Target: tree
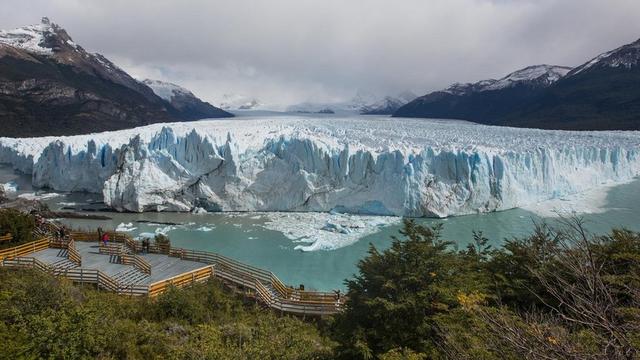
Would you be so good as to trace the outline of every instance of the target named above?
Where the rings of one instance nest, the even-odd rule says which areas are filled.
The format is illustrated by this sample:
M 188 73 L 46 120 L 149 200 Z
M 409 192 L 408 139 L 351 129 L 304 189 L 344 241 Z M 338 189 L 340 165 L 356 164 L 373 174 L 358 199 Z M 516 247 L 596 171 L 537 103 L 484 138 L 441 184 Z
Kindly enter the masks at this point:
M 474 274 L 467 260 L 476 256 L 460 257 L 452 250 L 451 243 L 441 239 L 442 226 L 425 227 L 418 225 L 412 220 L 405 220 L 402 233 L 404 240 L 394 237 L 390 248 L 381 253 L 371 244 L 367 257 L 358 263 L 359 274 L 352 280 L 347 281 L 348 291 L 345 311 L 336 317 L 334 326 L 335 338 L 340 344 L 341 355 L 346 358 L 370 358 L 399 349 L 427 354 L 435 353 L 440 342 L 437 321 L 438 315 L 447 313 L 451 307 L 459 306 L 457 298 L 460 292 L 470 293 L 482 290 L 486 284 Z
M 0 243 L 0 246 L 10 247 L 15 246 L 18 244 L 28 242 L 32 240 L 32 234 L 35 227 L 35 222 L 32 216 L 23 213 L 14 209 L 0 209 L 0 236 L 10 233 L 13 237 L 12 241 L 3 243 Z

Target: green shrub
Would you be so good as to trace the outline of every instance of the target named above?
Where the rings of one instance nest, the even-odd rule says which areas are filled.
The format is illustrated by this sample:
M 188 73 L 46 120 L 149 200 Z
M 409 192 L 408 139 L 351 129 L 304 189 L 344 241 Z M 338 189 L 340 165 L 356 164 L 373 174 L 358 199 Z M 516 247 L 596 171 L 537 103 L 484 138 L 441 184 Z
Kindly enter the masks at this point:
M 32 235 L 35 228 L 35 221 L 32 216 L 23 213 L 14 209 L 0 209 L 0 236 L 10 234 L 13 236 L 13 240 L 6 242 L 0 242 L 0 248 L 12 247 L 27 242 L 32 241 Z

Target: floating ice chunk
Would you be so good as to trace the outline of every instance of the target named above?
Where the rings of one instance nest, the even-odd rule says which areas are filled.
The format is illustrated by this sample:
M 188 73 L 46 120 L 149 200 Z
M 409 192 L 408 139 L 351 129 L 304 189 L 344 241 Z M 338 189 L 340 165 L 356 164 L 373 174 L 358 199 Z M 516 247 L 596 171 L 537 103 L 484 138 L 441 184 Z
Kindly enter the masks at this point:
M 116 231 L 119 232 L 130 232 L 136 230 L 137 228 L 133 226 L 133 223 L 129 223 L 125 224 L 126 223 L 121 223 L 116 227 Z
M 19 194 L 17 198 L 20 198 L 28 200 L 45 200 L 53 198 L 62 196 L 62 194 L 56 193 L 41 193 L 32 192 L 28 193 Z
M 402 218 L 396 217 L 374 216 L 364 216 L 348 214 L 310 213 L 269 213 L 264 215 L 268 219 L 263 226 L 268 229 L 278 231 L 294 242 L 301 243 L 293 249 L 304 251 L 333 250 L 353 244 L 363 237 L 377 232 L 383 227 L 400 223 Z
M 158 228 L 155 229 L 155 234 L 159 234 L 166 235 L 177 228 L 177 226 L 171 225 L 167 226 Z
M 145 232 L 138 234 L 135 238 L 135 240 L 152 239 L 156 236 L 156 233 Z
M 4 184 L 0 184 L 3 188 L 6 193 L 14 193 L 18 191 L 18 184 L 12 181 Z
M 196 229 L 197 231 L 208 232 L 212 231 L 216 228 L 214 227 L 206 226 L 202 226 Z

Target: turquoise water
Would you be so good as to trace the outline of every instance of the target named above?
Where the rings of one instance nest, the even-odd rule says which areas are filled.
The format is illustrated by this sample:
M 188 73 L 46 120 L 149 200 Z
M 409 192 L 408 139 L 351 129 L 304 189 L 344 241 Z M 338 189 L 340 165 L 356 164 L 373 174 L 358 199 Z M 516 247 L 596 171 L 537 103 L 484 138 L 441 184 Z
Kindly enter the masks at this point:
M 349 278 L 357 271 L 356 263 L 366 255 L 370 243 L 381 249 L 385 249 L 391 244 L 391 235 L 398 235 L 399 225 L 387 226 L 376 233 L 362 238 L 354 244 L 337 249 L 305 252 L 294 249 L 297 244 L 280 232 L 266 229 L 261 226 L 265 220 L 253 215 L 213 214 L 201 215 L 170 213 L 124 214 L 120 213 L 84 211 L 88 213 L 110 216 L 112 220 L 64 220 L 64 222 L 77 228 L 94 229 L 100 226 L 106 229 L 113 229 L 121 223 L 131 223 L 136 229 L 130 232 L 134 236 L 168 226 L 159 223 L 177 223 L 167 233 L 174 246 L 217 252 L 244 262 L 273 271 L 286 283 L 295 286 L 303 283 L 307 289 L 326 290 L 344 288 L 344 279 Z M 531 212 L 519 209 L 501 212 L 457 217 L 441 220 L 420 218 L 418 222 L 427 225 L 444 223 L 444 239 L 452 241 L 461 249 L 472 240 L 472 230 L 482 231 L 494 246 L 500 246 L 506 238 L 519 237 L 530 233 L 534 221 L 544 220 Z M 603 234 L 613 227 L 624 227 L 640 232 L 640 179 L 631 183 L 613 188 L 608 192 L 604 213 L 583 215 L 590 231 Z M 73 207 L 84 210 L 101 208 L 97 194 L 67 194 L 46 200 L 52 208 Z M 0 183 L 11 181 L 17 182 L 22 192 L 30 192 L 29 179 L 14 173 L 8 169 L 0 167 Z M 210 227 L 212 231 L 202 231 L 202 226 Z M 149 221 L 153 223 L 141 223 L 137 221 Z M 557 220 L 545 219 L 552 222 Z

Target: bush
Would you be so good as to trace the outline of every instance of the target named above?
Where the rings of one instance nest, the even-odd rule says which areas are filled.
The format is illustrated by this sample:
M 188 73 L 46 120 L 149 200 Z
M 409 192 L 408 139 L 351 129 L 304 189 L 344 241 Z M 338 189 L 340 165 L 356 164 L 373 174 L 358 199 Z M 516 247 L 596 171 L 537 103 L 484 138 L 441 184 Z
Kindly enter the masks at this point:
M 292 317 L 279 317 L 252 304 L 247 305 L 223 288 L 219 281 L 213 280 L 184 289 L 172 289 L 155 299 L 125 297 L 85 287 L 81 288 L 47 275 L 29 270 L 15 270 L 0 268 L 0 337 L 4 340 L 0 350 L 0 359 L 25 358 L 44 358 L 159 359 L 313 359 L 332 358 L 333 346 L 313 325 Z
M 10 234 L 14 237 L 10 242 L 0 242 L 0 248 L 12 247 L 27 242 L 32 241 L 32 235 L 35 228 L 35 221 L 32 216 L 23 213 L 14 209 L 0 209 L 0 236 Z
M 388 250 L 381 252 L 372 246 L 367 257 L 358 263 L 359 274 L 347 283 L 349 289 L 344 313 L 337 315 L 332 328 L 332 336 L 339 343 L 338 354 L 341 358 L 392 358 L 519 359 L 523 358 L 566 359 L 636 359 L 640 354 L 640 234 L 624 230 L 614 230 L 608 236 L 593 236 L 586 233 L 580 219 L 569 219 L 558 230 L 541 224 L 531 236 L 507 241 L 500 250 L 491 250 L 482 234 L 474 234 L 475 243 L 462 251 L 454 252 L 447 242 L 440 240 L 440 227 L 426 228 L 406 220 L 402 233 L 405 239 L 395 239 Z

